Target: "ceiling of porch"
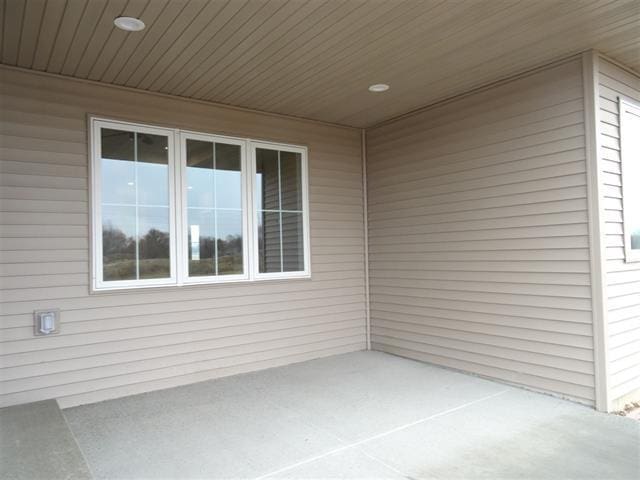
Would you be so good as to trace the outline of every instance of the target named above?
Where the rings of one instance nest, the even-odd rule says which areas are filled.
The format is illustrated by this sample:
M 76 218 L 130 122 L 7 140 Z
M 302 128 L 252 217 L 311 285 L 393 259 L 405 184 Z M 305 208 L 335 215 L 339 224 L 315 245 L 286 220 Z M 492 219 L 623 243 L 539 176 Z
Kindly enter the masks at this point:
M 3 0 L 2 5 L 1 63 L 113 84 L 353 126 L 369 126 L 401 114 L 571 54 L 594 48 L 640 71 L 640 3 L 636 0 L 538 0 L 534 1 L 488 0 L 445 1 L 427 0 Z M 114 27 L 113 21 L 118 15 L 142 18 L 147 27 L 141 32 L 124 32 Z M 392 87 L 384 93 L 370 93 L 367 86 L 384 82 Z

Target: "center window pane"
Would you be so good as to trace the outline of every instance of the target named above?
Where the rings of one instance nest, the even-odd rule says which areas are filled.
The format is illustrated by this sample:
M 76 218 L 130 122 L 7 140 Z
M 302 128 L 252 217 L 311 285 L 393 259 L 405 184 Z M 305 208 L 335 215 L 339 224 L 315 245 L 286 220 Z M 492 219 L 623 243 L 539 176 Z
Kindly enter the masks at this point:
M 186 139 L 187 220 L 188 254 L 188 269 L 190 277 L 217 276 L 243 273 L 243 240 L 242 186 L 241 147 L 236 145 L 203 140 Z

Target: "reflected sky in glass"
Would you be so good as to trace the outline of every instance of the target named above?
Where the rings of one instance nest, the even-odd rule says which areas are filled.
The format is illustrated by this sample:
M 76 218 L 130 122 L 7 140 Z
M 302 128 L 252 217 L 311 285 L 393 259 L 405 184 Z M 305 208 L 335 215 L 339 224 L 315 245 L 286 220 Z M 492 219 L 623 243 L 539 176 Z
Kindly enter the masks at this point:
M 243 273 L 242 244 L 243 240 L 241 146 L 200 140 L 186 139 L 187 160 L 187 226 L 190 276 L 205 276 Z
M 168 140 L 167 136 L 146 134 L 102 128 L 101 135 L 101 179 L 103 242 L 103 277 L 104 281 L 144 278 L 165 278 L 170 276 L 170 242 Z

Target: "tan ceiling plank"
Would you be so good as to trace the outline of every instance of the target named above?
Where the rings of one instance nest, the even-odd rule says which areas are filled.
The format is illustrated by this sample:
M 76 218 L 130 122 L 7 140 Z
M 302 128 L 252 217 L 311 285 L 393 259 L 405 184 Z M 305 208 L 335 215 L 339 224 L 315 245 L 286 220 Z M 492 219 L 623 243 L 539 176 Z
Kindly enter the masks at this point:
M 129 33 L 113 27 L 108 37 L 104 42 L 102 49 L 99 54 L 87 55 L 91 60 L 91 67 L 86 71 L 85 78 L 96 80 L 100 78 L 114 59 L 122 50 L 124 44 L 131 35 Z M 139 18 L 146 22 L 147 18 L 146 13 L 154 0 L 129 0 L 127 4 L 119 15 Z M 161 7 L 165 2 L 156 0 L 155 3 Z M 84 67 L 80 67 L 79 70 L 84 72 Z
M 260 75 L 271 66 L 287 57 L 314 36 L 320 33 L 319 25 L 327 25 L 341 16 L 342 9 L 348 0 L 329 0 L 312 13 L 312 18 L 301 20 L 298 24 L 293 26 L 281 40 L 270 44 L 261 52 L 226 78 L 222 79 L 216 87 L 216 98 L 224 103 L 228 97 L 247 83 Z M 311 20 L 316 28 L 310 29 L 308 24 Z
M 18 54 L 18 66 L 30 68 L 33 62 L 34 55 L 44 15 L 46 4 L 46 0 L 27 0 L 25 10 L 20 45 L 20 50 Z
M 627 65 L 631 65 L 636 71 L 640 73 L 640 42 L 637 42 L 611 52 L 611 56 L 617 58 L 622 63 Z
M 221 85 L 228 79 L 236 81 L 242 78 L 243 72 L 248 72 L 263 58 L 270 57 L 273 52 L 279 49 L 306 28 L 306 23 L 312 19 L 315 23 L 331 2 L 318 0 L 314 2 L 305 2 L 301 4 L 301 8 L 286 18 L 277 28 L 277 32 L 273 39 L 265 38 L 260 44 L 261 48 L 250 48 L 234 58 L 233 67 L 218 69 L 216 73 L 208 83 L 208 89 L 202 96 L 207 97 L 212 91 L 216 91 L 216 98 L 220 96 Z
M 475 82 L 475 77 L 468 73 L 470 63 L 476 62 L 483 63 L 495 56 L 500 56 L 514 48 L 514 42 L 529 43 L 530 39 L 524 35 L 527 24 L 536 23 L 536 14 L 527 21 L 520 21 L 513 11 L 503 16 L 493 11 L 496 18 L 485 18 L 483 22 L 473 23 L 465 31 L 459 32 L 454 41 L 445 36 L 434 43 L 434 49 L 428 54 L 423 55 L 422 64 L 416 64 L 410 60 L 416 56 L 410 53 L 405 61 L 403 57 L 397 62 L 390 62 L 389 69 L 393 74 L 394 89 L 390 95 L 382 95 L 366 102 L 367 92 L 356 93 L 354 104 L 361 97 L 361 112 L 375 116 L 387 103 L 394 108 L 402 108 L 406 92 L 412 91 L 413 102 L 427 91 L 432 94 L 435 87 L 425 81 L 425 65 L 440 65 L 445 64 L 449 67 L 443 75 L 435 74 L 437 79 L 448 86 L 454 83 L 458 78 L 460 70 L 464 71 L 463 82 Z M 531 2 L 525 7 L 527 11 L 533 6 L 547 16 L 550 9 L 554 9 L 554 16 L 562 13 L 569 15 L 576 10 L 572 5 L 559 2 L 552 4 Z M 357 82 L 365 82 L 366 78 L 360 73 L 354 73 L 352 83 L 344 88 L 355 88 Z M 335 85 L 331 90 L 323 91 L 323 95 L 340 95 L 339 86 Z M 490 50 L 485 46 L 494 38 L 494 49 Z M 455 25 L 445 26 L 445 30 L 455 30 Z M 514 23 L 510 23 L 511 17 L 516 17 Z M 509 29 L 506 25 L 518 25 Z M 474 18 L 473 14 L 465 17 Z M 339 112 L 331 112 L 334 116 Z M 513 40 L 511 36 L 518 37 Z M 355 111 L 353 115 L 360 114 Z M 464 59 L 459 57 L 465 55 Z
M 233 49 L 215 63 L 211 70 L 211 74 L 207 75 L 207 81 L 202 83 L 201 87 L 194 91 L 193 96 L 197 98 L 202 98 L 209 91 L 211 91 L 211 83 L 218 75 L 230 70 L 236 64 L 241 64 L 241 60 L 245 55 L 250 56 L 256 50 L 258 45 L 268 45 L 269 38 L 277 37 L 278 33 L 286 30 L 290 28 L 289 22 L 298 18 L 299 15 L 305 16 L 305 6 L 309 7 L 309 3 L 294 1 L 289 1 L 261 24 L 259 28 L 252 31 L 239 43 L 239 48 Z
M 425 66 L 446 64 L 450 68 L 454 65 L 466 65 L 455 56 L 456 51 L 462 46 L 463 51 L 474 50 L 473 58 L 486 56 L 486 44 L 494 38 L 501 40 L 497 44 L 506 48 L 508 44 L 501 36 L 507 30 L 505 22 L 513 22 L 520 30 L 527 22 L 527 17 L 536 18 L 536 12 L 546 14 L 548 6 L 534 2 L 529 2 L 525 8 L 518 11 L 504 11 L 492 12 L 492 16 L 481 19 L 479 12 L 464 16 L 470 18 L 478 18 L 477 22 L 473 22 L 465 31 L 456 32 L 455 29 L 460 25 L 444 25 L 444 30 L 455 31 L 455 38 L 450 38 L 444 33 L 435 35 L 438 39 L 433 45 L 432 51 L 438 53 L 437 58 L 432 54 L 422 55 L 420 69 L 424 78 Z M 412 65 L 419 51 L 413 51 L 409 50 L 407 55 L 399 55 L 396 61 L 387 61 L 387 67 L 391 74 L 390 80 L 394 86 L 390 94 L 372 96 L 365 90 L 361 90 L 354 95 L 353 103 L 360 102 L 369 109 L 377 109 L 382 104 L 388 101 L 395 104 L 397 100 L 397 91 L 401 92 L 412 86 L 419 85 L 422 92 L 426 87 L 423 79 L 417 80 L 411 84 L 405 83 L 408 70 Z M 350 77 L 354 83 L 346 85 L 348 89 L 355 89 L 358 84 L 366 83 L 367 78 L 363 74 L 354 72 Z M 340 95 L 340 86 L 334 85 L 321 92 L 324 95 Z M 316 103 L 316 109 L 307 108 L 309 104 L 299 104 L 300 111 L 321 111 L 324 115 L 323 106 Z M 447 75 L 446 82 L 452 82 L 455 75 Z M 418 49 L 426 50 L 423 44 L 418 44 Z M 416 98 L 425 94 L 417 91 Z M 457 46 L 453 49 L 448 46 L 453 43 Z M 375 72 L 377 64 L 371 67 Z
M 187 78 L 190 72 L 196 68 L 198 61 L 211 52 L 221 43 L 219 38 L 229 30 L 227 26 L 246 5 L 246 0 L 228 1 L 223 10 L 216 17 L 210 26 L 196 38 L 186 54 L 175 59 L 162 74 L 155 80 L 150 89 L 156 91 L 160 91 L 166 93 L 172 93 L 177 86 Z
M 194 17 L 194 4 L 189 0 L 169 0 L 164 10 L 151 25 L 142 32 L 144 36 L 136 35 L 129 38 L 141 38 L 140 43 L 135 46 L 127 60 L 116 74 L 112 82 L 121 85 L 125 85 L 147 59 L 153 54 L 152 63 L 162 56 L 162 51 L 157 49 L 172 44 L 167 42 L 167 37 L 173 38 L 180 33 L 186 24 Z M 111 67 L 104 77 L 112 77 Z
M 175 42 L 193 23 L 207 6 L 209 2 L 201 0 L 190 0 L 169 28 L 166 29 L 148 54 L 142 60 L 127 79 L 124 84 L 130 87 L 136 87 L 153 67 L 158 61 L 171 61 L 172 59 L 165 56 Z
M 230 31 L 219 46 L 208 56 L 201 61 L 197 63 L 196 69 L 191 72 L 188 77 L 175 89 L 175 93 L 189 97 L 193 97 L 196 90 L 206 83 L 207 79 L 206 74 L 212 68 L 229 53 L 240 46 L 251 34 L 259 29 L 262 24 L 286 5 L 286 0 L 275 0 L 270 2 L 251 2 L 246 5 L 232 24 L 228 24 Z
M 180 35 L 171 46 L 160 61 L 156 63 L 139 83 L 137 87 L 143 89 L 155 89 L 150 87 L 163 77 L 166 72 L 175 68 L 179 65 L 184 65 L 184 59 L 189 58 L 192 50 L 198 48 L 198 39 L 212 32 L 216 32 L 220 25 L 225 25 L 229 9 L 232 13 L 234 10 L 225 8 L 232 4 L 236 5 L 236 9 L 242 7 L 244 2 L 226 2 L 221 1 L 209 3 L 200 13 L 191 26 Z M 226 10 L 226 15 L 220 14 Z
M 559 56 L 563 50 L 565 55 L 571 52 L 565 50 L 571 47 L 572 33 L 584 34 L 585 26 L 578 21 L 571 23 L 576 14 L 575 8 L 570 8 L 562 15 L 553 15 L 546 23 L 547 28 L 557 22 L 557 30 L 552 34 L 550 30 L 543 38 L 533 32 L 532 36 L 525 35 L 526 30 L 517 28 L 510 39 L 501 38 L 501 41 L 509 46 L 505 53 L 491 57 L 484 57 L 472 48 L 461 49 L 455 60 L 456 68 L 446 77 L 422 83 L 422 88 L 430 91 L 434 99 L 440 100 L 450 96 L 450 91 L 463 91 L 475 88 L 490 82 L 498 71 L 502 77 L 511 75 Z M 360 114 L 361 120 L 368 119 L 374 123 L 412 108 L 408 106 L 415 103 L 418 87 L 408 87 L 401 93 L 382 105 L 378 105 L 374 113 L 368 107 L 348 117 L 353 121 Z M 422 75 L 416 69 L 412 72 L 403 72 L 407 85 L 414 85 Z M 598 18 L 602 18 L 602 4 L 591 4 L 597 8 L 592 12 Z M 559 46 L 553 50 L 549 45 L 554 43 Z M 624 18 L 625 12 L 619 12 Z M 576 52 L 581 49 L 573 48 Z
M 419 23 L 416 18 L 423 18 L 430 9 L 424 9 L 418 14 L 414 0 L 410 0 L 400 3 L 389 3 L 388 6 L 393 7 L 388 11 L 378 11 L 379 15 L 370 19 L 367 23 L 358 24 L 348 31 L 344 40 L 334 43 L 327 42 L 325 46 L 329 46 L 297 67 L 295 73 L 276 83 L 259 102 L 260 108 L 272 108 L 283 100 L 288 100 L 288 92 L 300 90 L 306 79 L 310 82 L 322 85 L 325 83 L 319 77 L 324 76 L 334 77 L 331 70 L 334 66 L 335 59 L 348 55 L 344 52 L 352 52 L 367 63 L 372 51 L 370 47 L 377 37 L 383 36 L 402 25 L 402 29 L 411 30 L 413 26 L 412 22 Z M 441 7 L 445 3 L 432 1 L 424 4 L 437 8 L 438 2 Z
M 126 38 L 127 33 L 115 27 L 112 21 L 119 16 L 129 16 L 137 18 L 140 14 L 148 0 L 109 0 L 107 6 L 98 22 L 90 41 L 88 43 L 84 52 L 77 65 L 73 75 L 80 78 L 87 78 L 95 63 L 100 59 L 105 58 L 105 50 L 113 44 L 119 44 Z
M 322 95 L 342 96 L 342 89 L 354 91 L 351 104 L 359 103 L 369 109 L 376 109 L 386 102 L 397 104 L 398 92 L 402 92 L 410 86 L 406 79 L 407 73 L 412 66 L 419 66 L 422 73 L 431 70 L 428 66 L 445 64 L 450 67 L 461 64 L 455 56 L 455 51 L 463 44 L 467 48 L 479 48 L 481 56 L 486 50 L 486 42 L 492 38 L 499 36 L 511 20 L 520 27 L 525 23 L 525 18 L 539 11 L 546 11 L 546 6 L 531 1 L 523 8 L 513 11 L 497 3 L 491 3 L 495 10 L 477 11 L 469 11 L 462 16 L 471 22 L 462 22 L 449 16 L 445 21 L 434 26 L 430 30 L 436 40 L 431 43 L 432 49 L 428 51 L 424 42 L 419 39 L 403 39 L 401 43 L 416 45 L 415 49 L 410 49 L 394 58 L 385 51 L 378 61 L 371 61 L 370 71 L 388 71 L 388 83 L 393 84 L 393 90 L 383 95 L 372 95 L 362 87 L 371 82 L 371 79 L 355 59 L 353 72 L 341 72 L 342 76 L 346 76 L 351 79 L 349 84 L 337 85 L 329 82 Z M 298 107 L 302 110 L 313 110 L 313 104 L 303 101 Z M 415 82 L 423 92 L 417 93 L 418 97 L 424 94 L 425 82 L 421 79 Z M 446 81 L 451 83 L 453 75 L 447 74 Z M 323 106 L 316 103 L 316 110 L 322 110 Z M 419 57 L 421 61 L 415 62 L 421 51 L 425 53 Z M 330 112 L 336 116 L 342 112 Z M 349 106 L 341 102 L 344 107 Z M 503 41 L 498 45 L 504 45 Z
M 25 3 L 22 1 L 17 1 L 7 0 L 4 5 L 4 23 L 2 35 L 3 39 L 2 46 L 2 63 L 10 65 L 17 65 L 18 53 L 20 46 L 20 40 L 23 24 L 23 20 L 25 8 Z
M 315 36 L 304 45 L 297 49 L 281 61 L 274 65 L 258 78 L 243 87 L 246 93 L 243 97 L 242 104 L 255 104 L 269 95 L 274 86 L 284 83 L 289 78 L 293 78 L 297 70 L 309 62 L 314 62 L 318 57 L 318 51 L 323 52 L 327 51 L 336 45 L 342 44 L 355 29 L 381 15 L 378 9 L 368 8 L 369 4 L 365 1 L 354 1 L 346 2 L 351 9 L 340 18 L 323 28 L 320 35 Z M 376 5 L 381 5 L 386 10 L 394 7 L 398 3 L 391 2 L 385 3 L 377 2 Z
M 60 73 L 67 75 L 73 75 L 81 58 L 95 33 L 97 29 L 101 29 L 99 23 L 106 9 L 115 2 L 110 2 L 107 0 L 90 0 L 84 12 L 69 48 L 62 66 Z
M 328 64 L 321 64 L 298 79 L 298 86 L 322 92 L 323 98 L 332 87 L 337 87 L 333 74 L 335 71 L 335 78 L 349 78 L 349 88 L 353 84 L 354 77 L 361 77 L 364 70 L 368 78 L 358 78 L 357 84 L 352 87 L 357 94 L 366 95 L 365 101 L 370 100 L 374 102 L 384 96 L 372 96 L 365 88 L 371 83 L 389 81 L 391 75 L 399 73 L 393 66 L 403 58 L 411 58 L 414 64 L 416 56 L 424 63 L 425 49 L 424 40 L 424 32 L 437 39 L 433 44 L 446 44 L 456 30 L 463 31 L 466 26 L 473 26 L 474 30 L 479 32 L 488 18 L 491 25 L 496 23 L 495 14 L 499 12 L 509 13 L 509 6 L 517 5 L 511 2 L 493 2 L 488 6 L 477 1 L 470 9 L 469 3 L 459 3 L 454 7 L 447 3 L 439 5 L 432 11 L 426 12 L 427 18 L 414 15 L 414 19 L 401 28 L 396 28 L 389 33 L 364 44 L 371 54 L 359 54 L 357 49 L 350 50 L 348 54 L 340 56 Z M 309 100 L 303 95 L 296 96 L 295 88 L 285 95 L 274 95 L 270 104 L 263 108 L 279 108 L 294 102 L 301 111 L 309 104 Z M 411 44 L 413 48 L 402 48 Z M 337 94 L 341 95 L 344 90 L 340 90 Z M 412 21 L 418 24 L 414 28 Z M 309 82 L 304 83 L 307 77 Z
M 88 4 L 88 0 L 82 0 L 76 1 L 72 0 L 68 0 L 63 16 L 56 33 L 53 48 L 47 62 L 45 70 L 52 73 L 60 73 L 69 48 L 77 30 L 81 19 Z
M 153 90 L 309 118 L 358 126 L 369 125 L 586 49 L 595 48 L 632 67 L 640 70 L 640 3 L 636 0 L 523 0 L 519 1 L 479 0 L 451 1 L 425 0 L 0 0 L 0 61 L 9 64 Z M 112 28 L 112 17 L 123 13 L 142 18 L 148 26 L 143 32 L 127 33 Z M 371 95 L 365 88 L 375 80 L 391 84 L 393 89 L 382 95 Z
M 3 35 L 4 30 L 5 14 L 6 4 L 6 0 L 0 0 L 0 27 L 2 28 L 2 32 L 0 32 L 0 61 L 2 61 L 2 54 L 4 42 L 4 33 Z
M 47 0 L 45 10 L 43 14 L 42 22 L 40 27 L 38 40 L 35 49 L 31 68 L 38 70 L 44 70 L 48 64 L 50 56 L 54 46 L 55 41 L 67 4 L 67 0 Z
M 137 57 L 141 56 L 156 43 L 155 36 L 160 36 L 166 26 L 163 22 L 169 23 L 184 5 L 185 1 L 167 0 L 150 0 L 140 17 L 145 23 L 147 27 L 141 32 L 133 32 L 129 34 L 125 34 L 125 38 L 121 45 L 116 48 L 110 60 L 105 53 L 104 61 L 98 61 L 89 76 L 90 79 L 97 80 L 107 83 L 117 83 L 117 76 L 124 70 L 127 65 L 132 65 Z

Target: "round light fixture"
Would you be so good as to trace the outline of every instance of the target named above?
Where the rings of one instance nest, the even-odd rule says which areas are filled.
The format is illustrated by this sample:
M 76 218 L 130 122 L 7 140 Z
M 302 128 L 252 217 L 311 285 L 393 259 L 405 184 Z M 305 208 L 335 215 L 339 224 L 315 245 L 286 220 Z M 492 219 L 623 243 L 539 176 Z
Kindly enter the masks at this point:
M 368 90 L 372 92 L 383 92 L 389 89 L 389 85 L 385 84 L 374 84 L 369 86 Z
M 145 25 L 143 21 L 139 19 L 132 17 L 121 16 L 114 19 L 114 25 L 121 30 L 133 32 L 140 31 L 144 29 Z

